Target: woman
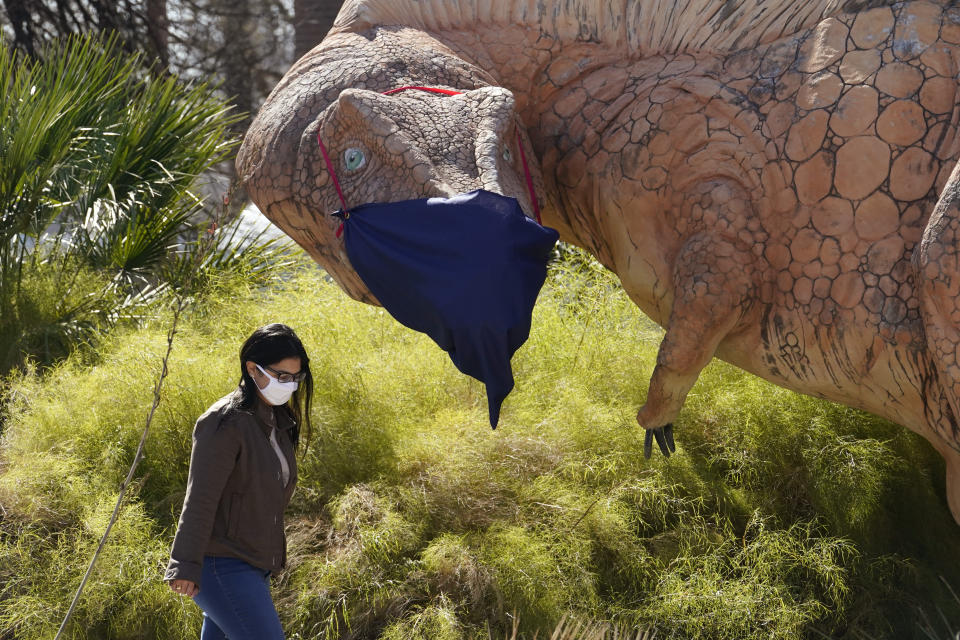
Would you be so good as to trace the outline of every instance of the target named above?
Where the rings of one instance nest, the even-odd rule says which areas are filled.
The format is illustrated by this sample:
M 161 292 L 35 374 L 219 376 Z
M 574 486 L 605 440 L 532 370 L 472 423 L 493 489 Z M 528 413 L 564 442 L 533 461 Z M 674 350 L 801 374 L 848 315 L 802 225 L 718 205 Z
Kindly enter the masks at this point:
M 306 441 L 310 435 L 310 410 L 313 385 L 307 354 L 295 332 L 284 324 L 271 324 L 255 330 L 240 350 L 241 379 L 237 389 L 212 405 L 196 422 L 185 498 L 165 577 L 174 593 L 192 597 L 203 611 L 202 640 L 282 640 L 284 636 L 269 590 L 269 575 L 285 567 L 286 557 L 283 512 L 292 495 L 297 477 L 295 452 L 303 423 L 307 424 Z

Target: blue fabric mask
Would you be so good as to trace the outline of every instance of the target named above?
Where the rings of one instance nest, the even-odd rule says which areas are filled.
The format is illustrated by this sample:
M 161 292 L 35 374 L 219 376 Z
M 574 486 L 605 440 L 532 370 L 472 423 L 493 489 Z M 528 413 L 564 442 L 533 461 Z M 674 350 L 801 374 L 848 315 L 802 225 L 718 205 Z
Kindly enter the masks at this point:
M 490 425 L 496 428 L 502 402 L 515 385 L 509 360 L 529 335 L 533 307 L 546 276 L 546 264 L 559 234 L 526 217 L 516 200 L 481 189 L 449 198 L 428 198 L 389 203 L 374 203 L 351 208 L 344 222 L 344 243 L 353 268 L 383 306 L 399 323 L 430 336 L 446 352 L 459 370 L 486 384 Z

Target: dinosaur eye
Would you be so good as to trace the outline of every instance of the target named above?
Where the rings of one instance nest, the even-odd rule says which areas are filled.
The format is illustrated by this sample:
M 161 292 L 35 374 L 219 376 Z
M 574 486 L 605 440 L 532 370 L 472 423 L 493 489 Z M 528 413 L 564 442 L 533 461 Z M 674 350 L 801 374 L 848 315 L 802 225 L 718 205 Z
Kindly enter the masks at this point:
M 349 148 L 344 153 L 344 159 L 347 171 L 354 171 L 360 169 L 366 164 L 366 160 L 364 152 L 360 149 L 356 148 Z
M 509 163 L 512 162 L 512 155 L 510 150 L 508 147 L 504 147 L 502 151 L 502 156 L 503 160 Z

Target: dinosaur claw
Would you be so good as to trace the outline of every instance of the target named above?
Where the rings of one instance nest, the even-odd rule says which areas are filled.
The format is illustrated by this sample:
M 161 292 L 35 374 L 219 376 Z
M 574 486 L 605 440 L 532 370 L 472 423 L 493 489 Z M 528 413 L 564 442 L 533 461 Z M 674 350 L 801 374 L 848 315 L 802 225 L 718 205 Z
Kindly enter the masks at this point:
M 664 456 L 669 458 L 672 452 L 676 450 L 673 434 L 673 428 L 672 423 L 659 428 L 654 428 L 646 429 L 644 444 L 644 458 L 649 460 L 652 454 L 654 437 L 660 449 Z
M 664 433 L 664 427 L 660 427 L 651 430 L 656 439 L 658 446 L 665 457 L 669 458 L 671 454 L 668 446 L 666 437 Z

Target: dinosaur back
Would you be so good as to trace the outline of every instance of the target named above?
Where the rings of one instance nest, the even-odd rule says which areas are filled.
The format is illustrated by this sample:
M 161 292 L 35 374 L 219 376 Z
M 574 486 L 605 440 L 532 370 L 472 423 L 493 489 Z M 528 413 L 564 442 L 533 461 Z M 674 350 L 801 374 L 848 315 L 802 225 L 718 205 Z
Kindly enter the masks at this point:
M 335 24 L 334 31 L 362 31 L 374 27 L 400 25 L 435 32 L 470 29 L 482 25 L 502 25 L 523 24 L 556 38 L 608 44 L 632 56 L 689 51 L 730 52 L 745 49 L 801 31 L 834 14 L 893 4 L 894 0 L 736 0 L 346 0 Z

